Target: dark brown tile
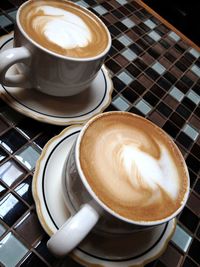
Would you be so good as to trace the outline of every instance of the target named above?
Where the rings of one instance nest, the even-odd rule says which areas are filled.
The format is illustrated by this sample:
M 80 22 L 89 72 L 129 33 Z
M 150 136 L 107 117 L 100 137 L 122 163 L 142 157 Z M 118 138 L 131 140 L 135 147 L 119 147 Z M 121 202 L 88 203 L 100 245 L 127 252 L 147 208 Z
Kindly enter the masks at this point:
M 183 261 L 183 256 L 173 247 L 169 245 L 164 253 L 161 257 L 160 259 L 162 263 L 164 263 L 166 267 L 181 267 L 182 259 Z
M 150 79 L 144 74 L 141 74 L 138 79 L 143 86 L 147 88 L 150 88 L 153 84 L 154 82 Z
M 152 65 L 155 60 L 154 58 L 147 53 L 145 53 L 142 57 L 142 58 L 146 65 L 147 64 L 148 66 Z
M 132 30 L 128 30 L 126 33 L 127 37 L 128 36 L 134 41 L 138 40 L 139 36 L 134 32 Z
M 111 14 L 107 14 L 103 17 L 111 24 L 113 24 L 117 22 L 117 18 Z
M 197 130 L 200 130 L 200 120 L 197 116 L 193 115 L 192 115 L 189 120 L 189 123 L 194 126 Z
M 117 63 L 122 67 L 124 67 L 128 65 L 129 61 L 124 57 L 120 54 L 119 54 L 114 57 L 114 58 Z
M 190 195 L 190 196 L 187 202 L 187 206 L 198 216 L 200 216 L 200 198 L 197 196 L 192 192 Z
M 180 78 L 182 75 L 182 71 L 181 71 L 175 66 L 173 66 L 170 70 L 170 71 L 175 77 Z
M 158 60 L 166 69 L 169 69 L 171 66 L 171 62 L 164 57 L 163 57 Z
M 173 96 L 168 95 L 164 98 L 164 102 L 173 109 L 176 109 L 179 104 L 179 102 L 172 97 Z
M 0 120 L 0 133 L 4 132 L 8 127 L 9 129 L 9 126 L 6 122 L 1 119 Z
M 33 212 L 28 213 L 26 216 L 15 228 L 16 232 L 31 246 L 37 241 L 41 238 L 44 233 L 44 232 L 38 220 L 37 215 Z
M 198 78 L 192 71 L 188 70 L 187 72 L 186 70 L 186 74 L 192 81 L 196 82 L 198 79 Z
M 157 111 L 155 111 L 151 113 L 149 117 L 149 119 L 157 125 L 162 128 L 163 124 L 164 125 L 166 121 L 166 119 L 160 115 Z

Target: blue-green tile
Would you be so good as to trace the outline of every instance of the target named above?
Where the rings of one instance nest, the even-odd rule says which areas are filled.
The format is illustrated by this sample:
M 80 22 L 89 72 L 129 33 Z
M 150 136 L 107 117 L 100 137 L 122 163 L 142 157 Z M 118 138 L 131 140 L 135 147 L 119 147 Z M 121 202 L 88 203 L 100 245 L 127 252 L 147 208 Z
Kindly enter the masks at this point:
M 137 58 L 137 55 L 130 49 L 129 48 L 125 49 L 122 53 L 122 54 L 128 61 L 132 61 Z
M 180 36 L 175 33 L 176 32 L 171 31 L 169 34 L 169 37 L 175 41 L 178 42 L 180 40 Z
M 169 93 L 170 95 L 178 101 L 181 102 L 181 101 L 184 97 L 185 95 L 176 87 L 174 85 Z
M 178 225 L 177 224 L 176 229 L 174 235 L 172 236 L 172 240 L 182 251 L 186 252 L 188 250 L 188 246 L 189 247 L 192 240 L 192 237 L 184 230 Z
M 199 135 L 199 132 L 191 126 L 189 124 L 185 124 L 183 128 L 183 132 L 188 135 L 191 139 L 195 141 L 195 139 L 196 141 Z
M 1 15 L 0 18 L 0 27 L 2 27 L 3 28 L 13 24 L 14 23 L 5 16 L 6 15 Z
M 158 41 L 162 38 L 161 37 L 157 32 L 153 31 L 152 31 L 149 33 L 148 34 L 153 40 L 157 42 Z
M 200 54 L 200 52 L 193 48 L 192 47 L 189 51 L 189 53 L 191 53 L 195 58 L 199 58 Z
M 130 106 L 129 104 L 123 97 L 119 96 L 113 100 L 112 103 L 118 110 L 122 111 L 126 111 Z
M 117 75 L 117 76 L 121 81 L 127 85 L 129 85 L 134 79 L 131 74 L 127 73 L 129 72 L 122 71 L 122 72 Z
M 1 241 L 0 250 L 0 262 L 5 265 L 3 266 L 10 267 L 15 267 L 19 261 L 23 258 L 28 251 L 28 250 L 12 233 L 8 233 Z
M 130 38 L 126 35 L 121 35 L 121 36 L 117 38 L 119 42 L 121 42 L 123 45 L 128 46 L 132 43 L 134 42 L 130 39 L 132 38 Z
M 200 76 L 200 68 L 196 65 L 194 64 L 191 68 L 191 69 L 195 75 L 196 74 L 199 78 Z
M 199 105 L 200 101 L 200 96 L 192 90 L 190 90 L 187 95 L 188 98 L 197 105 Z
M 148 19 L 145 21 L 144 20 L 144 24 L 150 28 L 150 29 L 154 29 L 156 26 L 156 25 L 152 20 Z
M 153 108 L 149 105 L 151 104 L 149 104 L 143 99 L 141 100 L 140 101 L 136 103 L 135 107 L 145 115 L 147 115 L 152 109 Z
M 0 225 L 0 237 L 6 232 L 6 228 L 1 224 Z
M 15 156 L 20 162 L 30 170 L 33 170 L 35 167 L 37 161 L 40 155 L 40 151 L 41 152 L 35 145 L 29 145 L 27 146 L 21 150 L 17 152 L 17 154 Z
M 135 23 L 131 20 L 132 19 L 126 18 L 121 21 L 126 27 L 130 29 L 131 28 L 135 26 Z
M 107 13 L 109 11 L 102 6 L 99 5 L 93 8 L 99 15 L 103 15 Z
M 159 62 L 155 62 L 151 67 L 153 69 L 159 74 L 161 75 L 165 72 L 166 68 L 161 64 Z
M 128 3 L 127 0 L 116 0 L 119 4 L 124 5 Z

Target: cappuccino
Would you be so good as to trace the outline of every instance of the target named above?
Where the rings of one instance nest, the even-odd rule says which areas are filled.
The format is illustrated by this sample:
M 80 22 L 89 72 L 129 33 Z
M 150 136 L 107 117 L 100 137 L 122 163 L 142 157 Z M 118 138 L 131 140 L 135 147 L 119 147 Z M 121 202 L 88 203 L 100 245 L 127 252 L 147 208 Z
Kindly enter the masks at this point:
M 122 112 L 109 112 L 100 115 L 90 121 L 83 133 L 79 148 L 79 157 L 80 165 L 86 180 L 94 193 L 105 205 L 117 214 L 134 222 L 148 222 L 159 221 L 171 216 L 182 206 L 187 194 L 189 185 L 188 172 L 185 162 L 178 148 L 168 135 L 161 129 L 149 121 L 139 116 L 130 113 Z
M 94 15 L 90 12 L 70 2 L 62 0 L 61 1 L 51 0 L 43 1 L 37 0 L 39 1 L 30 1 L 29 4 L 23 6 L 21 10 L 19 19 L 22 27 L 26 34 L 35 42 L 46 49 L 60 55 L 78 58 L 87 58 L 94 57 L 104 52 L 108 45 L 109 39 L 107 30 L 103 23 Z

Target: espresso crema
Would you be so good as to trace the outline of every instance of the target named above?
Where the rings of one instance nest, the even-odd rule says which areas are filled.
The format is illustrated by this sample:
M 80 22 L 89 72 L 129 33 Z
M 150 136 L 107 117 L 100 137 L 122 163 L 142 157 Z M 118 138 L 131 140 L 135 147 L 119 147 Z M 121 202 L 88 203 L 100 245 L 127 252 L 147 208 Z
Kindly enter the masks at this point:
M 84 58 L 93 57 L 102 53 L 107 47 L 109 39 L 105 26 L 91 13 L 75 4 L 63 0 L 59 1 L 42 1 L 38 0 L 29 2 L 24 6 L 23 6 L 20 12 L 20 24 L 29 37 L 37 43 L 47 49 L 61 55 L 79 58 Z
M 149 121 L 133 114 L 113 112 L 92 121 L 85 131 L 80 144 L 80 164 L 87 181 L 92 189 L 100 200 L 107 206 L 119 215 L 134 221 L 156 221 L 164 219 L 174 213 L 181 205 L 187 191 L 188 185 L 188 174 L 186 166 L 181 154 L 177 147 L 165 132 Z

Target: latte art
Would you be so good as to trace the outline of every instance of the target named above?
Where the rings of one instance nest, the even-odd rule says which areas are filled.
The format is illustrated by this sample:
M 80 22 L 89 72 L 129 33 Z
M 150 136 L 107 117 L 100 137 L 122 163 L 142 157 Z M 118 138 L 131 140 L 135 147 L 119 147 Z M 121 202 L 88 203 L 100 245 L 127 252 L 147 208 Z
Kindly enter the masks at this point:
M 105 116 L 92 123 L 84 135 L 80 147 L 81 160 L 81 165 L 87 180 L 95 193 L 105 204 L 116 212 L 123 216 L 133 220 L 159 220 L 168 216 L 172 213 L 181 205 L 187 186 L 187 177 L 183 167 L 183 163 L 181 157 L 170 139 L 160 129 L 149 122 L 136 116 L 122 115 Z M 92 141 L 88 142 L 89 137 Z
M 59 1 L 51 0 L 49 1 L 33 1 L 22 9 L 20 18 L 22 26 L 26 33 L 35 41 L 39 44 L 48 49 L 65 56 L 78 57 L 90 57 L 95 56 L 101 53 L 106 49 L 108 42 L 108 35 L 105 28 L 101 22 L 97 20 L 93 14 L 89 14 L 88 10 L 83 10 L 78 6 L 66 1 Z

